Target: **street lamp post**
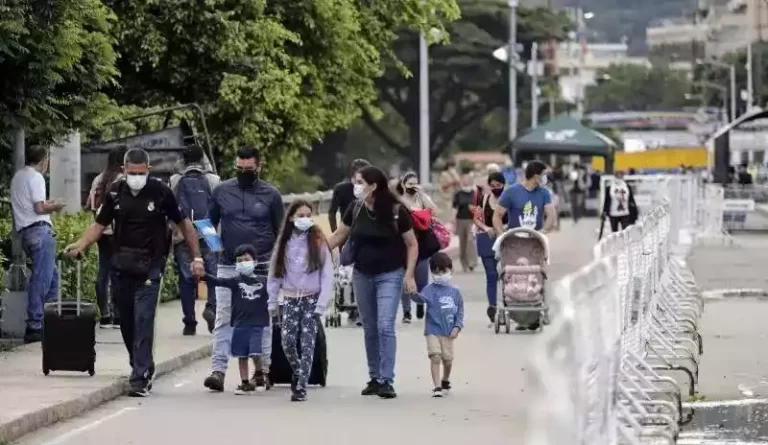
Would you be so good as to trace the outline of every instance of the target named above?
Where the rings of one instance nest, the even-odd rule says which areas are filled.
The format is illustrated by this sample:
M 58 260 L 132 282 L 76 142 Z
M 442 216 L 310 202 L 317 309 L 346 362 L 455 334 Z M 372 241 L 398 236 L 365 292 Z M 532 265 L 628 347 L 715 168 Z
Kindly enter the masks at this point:
M 737 117 L 737 98 L 736 75 L 735 65 L 722 62 L 715 60 L 709 59 L 704 61 L 700 60 L 696 61 L 700 64 L 707 64 L 721 68 L 728 69 L 729 73 L 730 93 L 730 121 L 734 121 Z M 749 103 L 748 106 L 752 106 Z
M 722 109 L 724 115 L 726 106 L 725 96 L 727 96 L 728 88 L 716 83 L 705 81 L 694 82 L 694 85 L 700 85 L 706 87 L 715 89 L 721 92 L 723 99 L 723 105 Z
M 428 49 L 425 33 L 421 31 L 419 41 L 419 154 L 418 158 L 419 162 L 419 178 L 421 184 L 430 184 L 430 120 L 429 99 L 430 95 L 429 90 L 429 72 Z
M 515 140 L 517 133 L 517 120 L 518 116 L 517 101 L 517 71 L 516 67 L 517 61 L 517 14 L 518 0 L 508 0 L 508 5 L 510 10 L 509 27 L 509 39 L 507 55 L 507 61 L 509 80 L 509 105 L 508 140 L 510 144 Z

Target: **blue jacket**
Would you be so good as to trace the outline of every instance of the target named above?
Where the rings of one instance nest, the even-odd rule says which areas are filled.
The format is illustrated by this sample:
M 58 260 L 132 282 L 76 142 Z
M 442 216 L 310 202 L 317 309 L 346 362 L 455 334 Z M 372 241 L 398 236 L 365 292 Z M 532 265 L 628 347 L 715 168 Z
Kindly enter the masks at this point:
M 424 335 L 449 336 L 454 328 L 463 329 L 464 319 L 464 309 L 463 298 L 459 289 L 454 286 L 430 283 L 417 295 L 412 296 L 412 299 L 418 303 L 426 303 L 425 326 Z
M 282 221 L 284 212 L 282 198 L 278 191 L 270 184 L 262 180 L 257 181 L 251 188 L 241 188 L 236 179 L 230 179 L 223 182 L 213 190 L 209 214 L 210 218 L 215 228 L 219 223 L 223 247 L 223 252 L 220 258 L 222 264 L 231 265 L 235 263 L 234 252 L 237 247 L 243 244 L 253 244 L 259 256 L 269 257 L 274 246 Z M 267 258 L 259 258 L 260 262 Z

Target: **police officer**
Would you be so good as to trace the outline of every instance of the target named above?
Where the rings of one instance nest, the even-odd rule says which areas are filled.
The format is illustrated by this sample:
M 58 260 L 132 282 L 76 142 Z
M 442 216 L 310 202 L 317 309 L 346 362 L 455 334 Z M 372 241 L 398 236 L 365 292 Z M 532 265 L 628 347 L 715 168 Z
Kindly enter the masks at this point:
M 96 216 L 95 222 L 88 227 L 78 241 L 68 246 L 65 251 L 68 256 L 77 257 L 98 240 L 107 226 L 113 225 L 114 254 L 111 261 L 112 277 L 112 296 L 121 316 L 121 331 L 132 369 L 129 395 L 136 397 L 147 397 L 151 391 L 154 372 L 153 350 L 154 322 L 161 280 L 169 248 L 168 220 L 176 223 L 180 228 L 192 254 L 191 271 L 197 276 L 203 276 L 205 272 L 198 244 L 198 237 L 192 223 L 182 216 L 175 198 L 169 187 L 157 180 L 149 180 L 149 156 L 143 149 L 129 149 L 124 158 L 124 177 L 111 185 Z

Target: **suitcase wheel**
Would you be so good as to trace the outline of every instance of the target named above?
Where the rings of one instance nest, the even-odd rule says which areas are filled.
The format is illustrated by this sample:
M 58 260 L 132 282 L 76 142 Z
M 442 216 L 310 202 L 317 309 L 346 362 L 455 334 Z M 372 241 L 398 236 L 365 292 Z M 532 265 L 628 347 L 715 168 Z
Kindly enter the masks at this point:
M 50 374 L 50 369 L 49 369 L 46 367 L 44 367 L 43 370 L 44 375 L 47 376 Z
M 93 377 L 95 374 L 95 370 L 93 366 L 89 368 L 88 371 L 89 376 Z

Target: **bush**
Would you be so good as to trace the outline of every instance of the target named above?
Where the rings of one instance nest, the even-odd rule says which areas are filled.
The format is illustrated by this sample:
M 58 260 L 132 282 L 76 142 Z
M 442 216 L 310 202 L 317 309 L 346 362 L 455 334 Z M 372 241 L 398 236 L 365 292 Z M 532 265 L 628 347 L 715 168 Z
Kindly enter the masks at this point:
M 60 214 L 53 217 L 54 230 L 56 237 L 57 252 L 62 252 L 65 247 L 78 239 L 92 221 L 92 215 L 89 211 L 76 214 Z M 81 290 L 83 301 L 96 302 L 95 284 L 98 271 L 98 248 L 94 245 L 87 250 L 84 254 L 81 270 L 82 286 Z M 170 257 L 166 266 L 160 298 L 164 301 L 176 299 L 178 295 L 177 287 L 178 281 L 172 259 Z M 74 299 L 76 295 L 76 268 L 72 262 L 64 261 L 62 265 L 62 294 L 65 299 Z M 1 220 L 0 225 L 0 242 L 10 237 L 10 221 Z

